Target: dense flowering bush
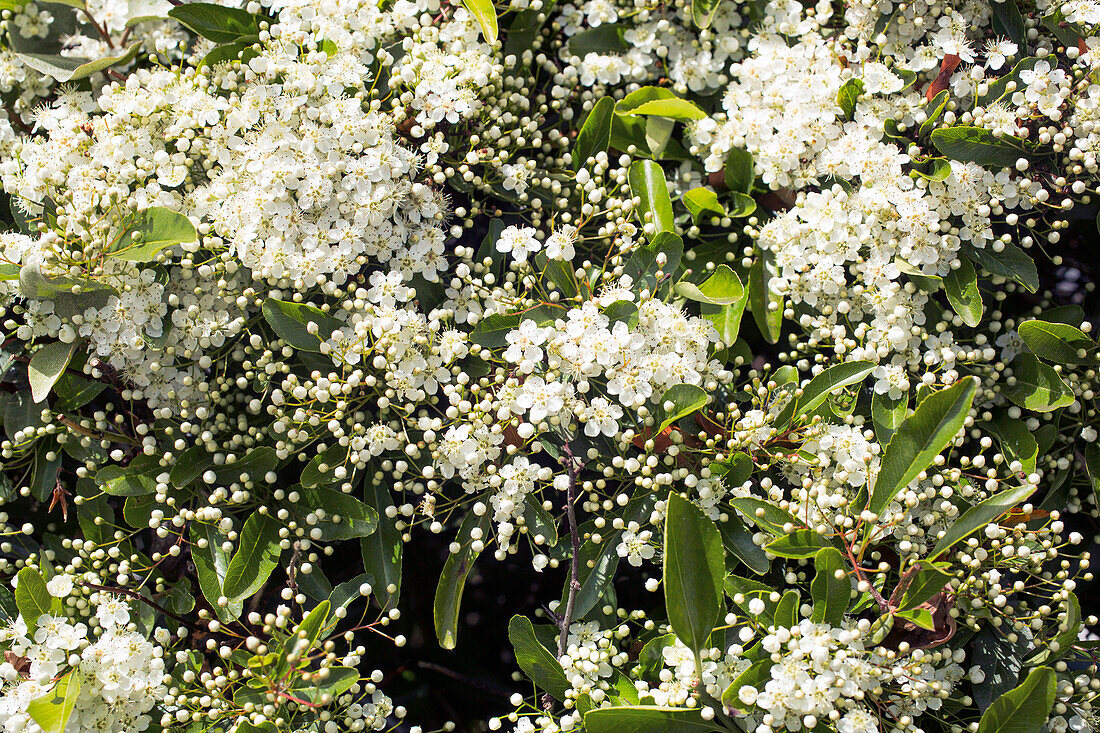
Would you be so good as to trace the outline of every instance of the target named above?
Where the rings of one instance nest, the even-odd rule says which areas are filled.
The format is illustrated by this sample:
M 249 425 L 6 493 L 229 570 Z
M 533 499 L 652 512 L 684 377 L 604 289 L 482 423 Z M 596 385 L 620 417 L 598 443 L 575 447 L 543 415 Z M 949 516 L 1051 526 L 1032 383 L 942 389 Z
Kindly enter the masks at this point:
M 1100 519 L 1099 348 L 1093 335 L 1100 139 L 1100 5 L 1094 0 L 841 1 L 747 0 L 273 0 L 239 5 L 171 0 L 0 0 L 0 182 L 7 204 L 0 241 L 0 576 L 0 729 L 7 733 L 288 733 L 441 729 L 611 733 L 1028 733 L 1100 730 L 1089 549 Z M 511 652 L 492 673 L 508 702 L 469 717 L 396 691 L 414 677 L 416 649 L 498 646 Z M 463 590 L 481 572 L 483 585 L 532 582 L 532 599 L 505 624 L 473 630 Z M 447 548 L 428 578 L 410 559 L 429 555 Z M 455 655 L 448 675 L 466 681 L 476 673 Z M 435 640 L 401 610 L 429 613 Z

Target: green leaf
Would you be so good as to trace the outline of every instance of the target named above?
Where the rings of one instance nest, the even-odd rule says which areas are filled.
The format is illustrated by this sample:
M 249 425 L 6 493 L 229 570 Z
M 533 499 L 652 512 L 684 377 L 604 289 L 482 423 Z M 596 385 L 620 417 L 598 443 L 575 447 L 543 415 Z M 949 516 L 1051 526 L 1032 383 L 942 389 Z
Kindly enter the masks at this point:
M 792 589 L 784 592 L 776 607 L 774 621 L 774 625 L 778 627 L 793 628 L 798 625 L 800 617 L 799 611 L 800 603 L 800 593 L 796 590 Z
M 495 43 L 498 37 L 498 22 L 496 9 L 492 0 L 463 0 L 463 4 L 478 21 L 485 42 L 491 45 Z
M 722 0 L 692 0 L 692 18 L 695 26 L 701 29 L 707 28 L 711 25 L 715 13 Z
M 157 483 L 152 476 L 133 467 L 124 467 L 109 465 L 100 469 L 95 476 L 95 481 L 103 491 L 113 496 L 140 496 L 155 493 Z
M 24 64 L 41 73 L 52 77 L 61 83 L 81 80 L 114 66 L 130 62 L 136 57 L 143 43 L 139 41 L 131 44 L 120 53 L 98 59 L 88 59 L 50 54 L 23 52 L 15 54 Z
M 921 567 L 911 579 L 900 601 L 899 610 L 904 611 L 915 609 L 932 598 L 941 591 L 951 578 L 949 574 L 943 572 L 933 565 L 922 562 Z
M 811 620 L 819 623 L 823 622 L 835 627 L 840 626 L 848 607 L 852 586 L 847 573 L 848 567 L 839 551 L 830 547 L 819 550 L 814 557 L 815 575 L 811 585 L 811 596 L 813 600 L 813 609 Z M 845 573 L 840 579 L 836 577 L 838 571 Z
M 1012 244 L 1005 244 L 1000 252 L 994 252 L 992 243 L 983 248 L 977 248 L 965 242 L 959 251 L 990 273 L 1020 283 L 1030 292 L 1035 293 L 1039 286 L 1038 272 L 1034 261 L 1020 248 Z
M 212 67 L 222 63 L 238 61 L 245 65 L 253 58 L 257 57 L 259 53 L 255 47 L 255 41 L 247 40 L 224 44 L 216 46 L 201 59 L 198 68 Z
M 617 532 L 598 544 L 588 540 L 582 544 L 580 554 L 580 588 L 576 596 L 574 610 L 574 618 L 582 618 L 597 605 L 614 578 L 620 559 L 616 549 Z M 568 579 L 567 578 L 561 597 L 563 609 L 568 595 Z
M 724 583 L 724 591 L 737 606 L 745 613 L 749 613 L 749 602 L 754 598 L 760 599 L 764 604 L 764 611 L 754 615 L 755 620 L 765 627 L 772 624 L 779 600 L 778 592 L 769 585 L 754 580 L 731 574 L 726 577 Z M 775 601 L 771 599 L 774 592 L 776 596 Z M 740 595 L 741 601 L 737 600 Z
M 1026 24 L 1019 8 L 1014 0 L 1008 0 L 1002 1 L 992 0 L 989 4 L 992 11 L 992 29 L 997 36 L 1006 37 L 1022 49 L 1027 48 Z
M 719 528 L 726 551 L 736 557 L 752 571 L 758 575 L 762 575 L 770 569 L 771 562 L 766 555 L 764 550 L 753 542 L 751 533 L 736 513 L 731 513 L 727 521 L 719 524 Z
M 198 479 L 209 469 L 214 466 L 213 457 L 203 445 L 195 445 L 177 456 L 169 474 L 169 482 L 178 488 L 185 488 Z
M 365 503 L 378 515 L 378 530 L 360 540 L 364 569 L 371 579 L 372 591 L 382 608 L 388 610 L 396 608 L 400 597 L 401 590 L 403 559 L 403 544 L 401 540 L 401 532 L 396 528 L 395 519 L 386 516 L 385 509 L 394 504 L 387 489 L 382 483 L 373 481 L 368 477 L 365 489 Z M 390 585 L 395 586 L 393 591 L 388 590 Z
M 787 524 L 791 524 L 797 527 L 801 524 L 788 512 L 769 502 L 753 497 L 738 497 L 729 502 L 748 519 L 761 529 L 776 536 L 787 534 L 783 527 Z
M 1042 320 L 1030 320 L 1021 324 L 1017 330 L 1022 339 L 1036 356 L 1056 364 L 1081 364 L 1092 363 L 1096 361 L 1094 354 L 1097 344 L 1078 328 L 1064 323 L 1054 323 Z
M 891 438 L 903 421 L 908 410 L 908 393 L 897 399 L 891 398 L 888 393 L 880 393 L 876 391 L 872 393 L 871 410 L 876 438 L 880 444 L 886 444 Z
M 281 554 L 279 533 L 280 525 L 276 520 L 266 514 L 254 513 L 248 517 L 241 531 L 237 550 L 230 561 L 223 582 L 223 593 L 231 602 L 242 601 L 250 597 L 261 588 L 277 565 Z
M 597 101 L 589 113 L 579 131 L 571 153 L 574 172 L 583 168 L 587 160 L 598 153 L 607 151 L 610 140 L 612 119 L 615 107 L 615 100 L 610 97 L 603 97 Z
M 1085 445 L 1083 451 L 1083 457 L 1086 470 L 1088 476 L 1095 500 L 1100 504 L 1100 443 L 1092 442 Z
M 686 121 L 703 119 L 707 117 L 706 113 L 695 104 L 679 97 L 667 88 L 648 86 L 634 91 L 615 104 L 615 113 L 622 115 L 651 115 Z
M 639 217 L 644 224 L 648 219 L 654 229 L 649 238 L 651 242 L 659 232 L 674 233 L 673 211 L 663 170 L 659 164 L 650 160 L 636 160 L 630 166 L 628 173 L 629 184 L 632 194 L 640 200 L 637 210 Z
M 730 217 L 735 218 L 742 218 L 747 217 L 754 213 L 757 207 L 756 201 L 750 195 L 736 191 L 729 192 L 732 208 L 727 212 Z
M 732 148 L 728 155 L 723 169 L 725 185 L 732 191 L 748 194 L 750 193 L 755 179 L 754 160 L 751 152 L 738 148 Z
M 1025 659 L 1024 663 L 1028 666 L 1047 663 L 1063 657 L 1070 652 L 1079 638 L 1083 623 L 1079 601 L 1074 593 L 1070 592 L 1065 605 L 1065 620 L 1059 623 L 1059 631 L 1050 642 L 1038 644 L 1036 650 Z
M 308 488 L 339 483 L 351 480 L 352 472 L 348 473 L 344 479 L 339 479 L 334 476 L 334 469 L 338 466 L 342 466 L 347 462 L 349 455 L 349 449 L 336 443 L 313 456 L 302 472 L 300 481 L 302 486 Z M 353 472 L 354 466 L 351 466 Z
M 725 707 L 735 710 L 744 710 L 747 706 L 740 700 L 739 695 L 740 690 L 745 687 L 753 687 L 758 690 L 763 690 L 765 685 L 771 680 L 771 671 L 774 663 L 769 656 L 754 662 L 728 685 L 721 695 L 721 701 Z
M 63 372 L 54 387 L 56 398 L 52 410 L 57 413 L 72 412 L 87 404 L 97 397 L 108 386 L 103 382 L 82 378 L 68 372 Z
M 962 515 L 951 524 L 937 542 L 928 560 L 934 560 L 967 536 L 981 529 L 1029 497 L 1036 489 L 1035 485 L 1028 484 L 1012 488 L 989 497 L 966 510 Z
M 167 14 L 197 34 L 217 43 L 231 43 L 255 36 L 257 41 L 260 30 L 257 17 L 242 9 L 203 2 L 189 2 L 172 8 Z
M 476 526 L 484 533 L 489 526 L 488 515 L 478 516 L 471 512 L 465 517 L 459 529 L 456 541 L 462 546 L 458 553 L 448 555 L 436 589 L 433 611 L 435 630 L 440 646 L 445 649 L 453 649 L 457 642 L 457 630 L 462 597 L 466 580 L 480 551 L 475 553 L 471 533 Z
M 695 385 L 683 384 L 678 384 L 667 389 L 661 399 L 659 416 L 661 418 L 660 428 L 656 431 L 658 434 L 674 422 L 703 408 L 707 401 L 707 393 L 701 388 Z M 672 403 L 671 408 L 666 408 L 666 403 Z
M 309 683 L 292 686 L 291 690 L 293 695 L 315 705 L 319 705 L 323 697 L 328 696 L 329 699 L 335 699 L 347 692 L 353 685 L 360 681 L 359 671 L 351 667 L 339 666 L 328 667 L 328 675 L 323 681 L 317 681 L 316 677 Z
M 624 29 L 621 25 L 613 23 L 604 23 L 597 27 L 583 30 L 571 37 L 568 42 L 568 52 L 582 58 L 588 53 L 596 53 L 603 54 L 613 52 L 622 52 L 629 49 L 629 45 L 624 39 Z
M 783 298 L 771 291 L 770 282 L 775 276 L 774 255 L 768 250 L 759 252 L 749 272 L 749 306 L 758 328 L 767 342 L 773 344 L 778 342 L 783 321 Z
M 1022 421 L 1012 419 L 1006 416 L 1002 416 L 992 422 L 983 424 L 984 428 L 993 434 L 999 442 L 1002 453 L 1011 461 L 1016 460 L 1021 461 L 1024 474 L 1029 474 L 1035 471 L 1039 447 L 1036 439 Z
M 75 671 L 69 673 L 56 683 L 52 691 L 44 696 L 31 701 L 27 706 L 27 712 L 44 733 L 64 733 L 76 704 L 81 686 L 80 678 Z
M 711 520 L 693 504 L 676 493 L 671 493 L 668 500 L 665 529 L 664 552 L 664 578 L 665 600 L 670 624 L 679 639 L 695 653 L 697 660 L 700 651 L 706 644 L 722 606 L 722 594 L 725 560 L 720 533 Z
M 288 659 L 292 656 L 299 658 L 305 656 L 314 647 L 331 611 L 331 603 L 327 600 L 323 600 L 307 614 L 294 630 L 283 646 L 277 664 L 278 673 L 283 674 L 291 667 Z
M 667 274 L 674 273 L 679 266 L 684 251 L 682 239 L 676 234 L 669 232 L 659 232 L 648 245 L 641 245 L 633 254 L 624 267 L 624 273 L 632 278 L 635 284 L 643 284 L 652 291 L 657 284 L 656 272 L 659 270 Z M 667 262 L 663 265 L 657 265 L 658 254 L 664 254 Z
M 79 342 L 75 341 L 71 343 L 54 342 L 41 347 L 32 355 L 28 364 L 28 378 L 30 383 L 32 399 L 34 403 L 44 402 L 55 384 L 64 372 L 76 351 Z
M 935 129 L 931 134 L 932 143 L 945 157 L 962 162 L 970 162 L 996 169 L 1014 167 L 1018 159 L 1025 156 L 1025 151 L 1017 144 L 1009 142 L 1007 137 L 996 137 L 993 132 L 985 128 L 969 126 L 955 126 Z
M 715 305 L 729 305 L 738 301 L 743 297 L 744 289 L 737 274 L 726 264 L 720 264 L 706 281 L 699 285 L 684 281 L 677 283 L 674 289 L 679 295 L 698 302 Z
M 958 269 L 949 271 L 943 278 L 943 284 L 949 302 L 954 310 L 962 319 L 967 326 L 975 327 L 980 323 L 984 309 L 981 295 L 977 282 L 977 274 L 972 264 L 965 258 L 959 258 L 961 265 Z
M 859 383 L 876 368 L 877 364 L 867 361 L 851 361 L 834 365 L 825 369 L 815 376 L 803 387 L 801 396 L 793 397 L 780 412 L 775 421 L 776 429 L 783 429 L 799 417 L 812 411 L 824 403 L 829 395 L 845 387 Z
M 1024 353 L 1016 356 L 1011 365 L 1015 384 L 1006 383 L 1002 389 L 1003 394 L 1016 405 L 1037 412 L 1048 412 L 1071 405 L 1076 399 L 1072 390 L 1060 376 L 1055 369 L 1041 362 L 1034 355 Z
M 556 656 L 540 643 L 535 635 L 533 623 L 523 615 L 514 615 L 508 624 L 508 637 L 513 647 L 517 663 L 531 681 L 539 688 L 548 692 L 560 701 L 565 700 L 566 693 L 573 689 L 566 676 L 563 669 Z
M 864 93 L 865 86 L 863 80 L 856 78 L 851 78 L 843 84 L 838 92 L 837 99 L 837 103 L 841 108 L 846 118 L 851 119 L 854 115 L 855 109 L 859 96 Z
M 879 471 L 868 505 L 870 512 L 880 513 L 898 493 L 931 464 L 936 456 L 953 441 L 966 419 L 977 390 L 978 379 L 970 377 L 961 380 L 952 386 L 926 397 L 900 426 L 883 453 Z
M 277 336 L 296 349 L 313 352 L 320 352 L 321 343 L 329 339 L 334 331 L 340 330 L 344 324 L 330 315 L 311 305 L 277 300 L 269 298 L 263 302 L 262 314 Z
M 109 254 L 112 258 L 135 262 L 147 262 L 153 260 L 158 252 L 168 247 L 183 243 L 195 242 L 198 234 L 194 226 L 186 216 L 163 207 L 153 207 L 137 212 L 117 236 L 115 244 L 111 247 Z
M 767 551 L 777 556 L 789 558 L 806 558 L 813 557 L 824 548 L 828 548 L 832 545 L 827 538 L 811 529 L 798 529 L 790 533 L 781 536 L 764 546 Z
M 28 635 L 33 636 L 39 616 L 50 613 L 52 604 L 52 597 L 47 590 L 45 578 L 34 568 L 24 567 L 16 574 L 17 582 L 14 595 L 16 606 L 28 630 Z
M 942 116 L 950 99 L 951 95 L 949 90 L 943 89 L 935 95 L 935 96 L 928 104 L 929 109 L 926 120 L 920 126 L 918 132 L 919 137 L 924 138 L 930 135 L 931 131 L 935 129 L 937 123 Z M 950 174 L 950 164 L 946 164 L 946 174 L 943 180 Z M 937 159 L 942 160 L 946 163 L 946 159 Z
M 1057 676 L 1051 668 L 1039 667 L 1032 670 L 1022 684 L 1006 693 L 993 702 L 980 719 L 978 733 L 1033 733 L 1040 730 L 1047 721 L 1055 700 L 1057 683 Z
M 714 191 L 705 187 L 696 187 L 684 193 L 682 199 L 684 204 L 690 212 L 695 224 L 699 224 L 700 219 L 704 212 L 711 212 L 720 216 L 726 216 L 725 207 L 721 205 Z
M 228 570 L 230 559 L 229 555 L 222 546 L 227 536 L 215 526 L 198 522 L 193 522 L 190 529 L 191 554 L 195 567 L 200 590 L 207 601 L 222 621 L 227 623 L 239 617 L 243 609 L 242 601 L 229 602 L 225 607 L 217 605 L 219 597 L 226 595 L 223 589 L 225 576 Z M 198 541 L 206 539 L 206 547 L 200 547 Z
M 744 312 L 748 302 L 748 291 L 743 291 L 742 296 L 733 303 L 726 305 L 717 305 L 701 304 L 700 309 L 700 315 L 710 321 L 715 327 L 722 342 L 728 346 L 733 344 L 737 341 Z
M 982 684 L 975 686 L 973 695 L 979 709 L 983 712 L 989 708 L 993 701 L 1016 686 L 1022 666 L 1022 659 L 1031 649 L 1033 636 L 1026 627 L 1020 632 L 1016 632 L 1016 642 L 1010 642 L 994 627 L 990 625 L 982 629 L 974 638 L 971 644 L 973 650 L 972 663 L 985 671 L 985 679 Z
M 696 708 L 672 708 L 652 706 L 622 706 L 616 707 L 592 709 L 583 715 L 585 733 L 689 733 L 694 730 L 703 733 L 709 733 L 719 727 L 712 722 L 704 721 Z
M 320 531 L 320 540 L 327 541 L 350 539 L 368 536 L 377 529 L 378 517 L 373 509 L 352 496 L 341 491 L 320 487 L 309 488 L 303 487 L 298 490 L 300 496 L 298 504 L 314 513 L 322 509 L 325 513 L 324 517 L 311 526 Z

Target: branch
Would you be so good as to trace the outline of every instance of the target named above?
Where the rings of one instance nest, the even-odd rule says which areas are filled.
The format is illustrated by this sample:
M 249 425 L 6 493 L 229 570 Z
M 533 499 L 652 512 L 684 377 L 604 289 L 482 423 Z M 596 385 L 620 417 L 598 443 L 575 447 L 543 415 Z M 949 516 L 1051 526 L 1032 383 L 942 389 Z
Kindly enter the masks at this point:
M 559 629 L 558 654 L 559 658 L 565 654 L 568 632 L 569 628 L 572 622 L 577 594 L 580 588 L 579 576 L 580 550 L 581 543 L 574 506 L 576 484 L 579 466 L 572 452 L 570 444 L 566 443 L 564 449 L 568 462 L 567 467 L 569 481 L 566 492 L 566 515 L 569 528 L 572 551 L 570 566 L 569 587 L 566 606 L 564 613 L 559 620 Z

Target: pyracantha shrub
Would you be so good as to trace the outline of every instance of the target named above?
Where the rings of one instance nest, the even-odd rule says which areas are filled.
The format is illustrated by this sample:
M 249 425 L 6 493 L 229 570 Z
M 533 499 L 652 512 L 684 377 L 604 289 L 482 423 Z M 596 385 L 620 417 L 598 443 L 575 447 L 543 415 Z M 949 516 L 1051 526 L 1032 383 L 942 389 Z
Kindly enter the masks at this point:
M 238 5 L 173 0 L 0 1 L 0 178 L 5 206 L 0 244 L 0 649 L 0 729 L 6 733 L 313 733 L 434 728 L 557 733 L 1054 733 L 1100 731 L 1090 552 L 1100 521 L 1096 316 L 1100 133 L 1100 4 L 1095 0 L 842 1 L 746 0 L 275 0 Z M 442 705 L 426 668 L 503 697 L 474 715 Z M 466 581 L 495 613 L 476 629 Z M 521 576 L 531 591 L 509 608 Z

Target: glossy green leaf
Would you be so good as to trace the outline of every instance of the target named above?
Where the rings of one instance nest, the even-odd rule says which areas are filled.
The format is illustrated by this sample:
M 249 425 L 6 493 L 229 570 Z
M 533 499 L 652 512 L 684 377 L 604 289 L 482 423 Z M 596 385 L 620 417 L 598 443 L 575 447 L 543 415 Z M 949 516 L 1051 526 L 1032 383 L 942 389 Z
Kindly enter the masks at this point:
M 721 701 L 725 707 L 735 710 L 744 710 L 748 708 L 741 700 L 739 696 L 740 690 L 745 687 L 753 687 L 758 691 L 763 690 L 765 685 L 771 680 L 771 671 L 774 664 L 770 656 L 754 662 L 731 682 L 723 692 L 721 696 Z
M 69 82 L 81 80 L 114 66 L 128 63 L 136 57 L 142 46 L 141 41 L 133 43 L 119 53 L 97 59 L 89 59 L 51 54 L 20 52 L 15 54 L 24 64 L 41 73 L 52 77 L 59 82 Z
M 642 283 L 652 291 L 658 283 L 656 274 L 658 270 L 667 274 L 674 273 L 681 261 L 684 250 L 682 239 L 676 234 L 669 232 L 659 232 L 650 243 L 639 246 L 624 266 L 624 274 L 630 276 L 635 283 Z M 664 254 L 665 265 L 658 264 L 658 256 Z
M 240 616 L 243 606 L 241 601 L 232 601 L 223 606 L 218 605 L 218 598 L 224 596 L 224 580 L 229 566 L 230 556 L 223 546 L 226 541 L 226 535 L 215 526 L 194 521 L 190 528 L 191 556 L 196 569 L 196 574 L 201 592 L 223 622 L 229 622 Z M 205 540 L 205 546 L 200 546 L 201 540 Z
M 761 529 L 775 535 L 785 535 L 784 525 L 791 524 L 797 527 L 802 525 L 790 514 L 772 503 L 753 497 L 739 497 L 731 500 L 731 504 L 747 518 Z
M 320 518 L 311 526 L 319 531 L 321 541 L 328 541 L 350 539 L 368 536 L 374 532 L 378 523 L 378 517 L 373 509 L 351 495 L 338 490 L 321 487 L 307 488 L 302 486 L 298 491 L 300 497 L 298 501 L 299 506 L 316 515 L 319 509 L 324 511 L 324 518 Z
M 80 342 L 75 341 L 71 343 L 54 342 L 45 345 L 33 353 L 28 364 L 28 377 L 30 384 L 33 403 L 39 403 L 44 401 L 69 364 Z
M 967 536 L 978 531 L 1029 497 L 1036 489 L 1035 485 L 1025 484 L 993 495 L 969 508 L 951 524 L 937 542 L 932 552 L 929 556 L 929 560 L 934 560 Z
M 364 569 L 371 579 L 372 591 L 381 607 L 388 610 L 396 607 L 401 595 L 403 559 L 403 545 L 400 531 L 396 528 L 395 519 L 386 516 L 386 509 L 394 503 L 383 482 L 374 482 L 367 476 L 364 501 L 378 516 L 378 529 L 360 540 Z
M 279 533 L 280 525 L 276 520 L 266 514 L 257 513 L 250 514 L 241 531 L 237 549 L 229 563 L 223 583 L 223 594 L 232 602 L 241 601 L 253 595 L 264 585 L 272 572 L 277 566 L 281 554 Z
M 629 184 L 633 196 L 639 199 L 637 210 L 639 217 L 644 223 L 648 221 L 652 226 L 652 234 L 648 237 L 651 241 L 660 232 L 674 233 L 673 211 L 663 170 L 659 164 L 650 160 L 636 160 L 630 166 L 628 173 Z
M 965 243 L 960 251 L 975 263 L 990 273 L 1019 283 L 1032 293 L 1037 292 L 1039 285 L 1038 273 L 1034 260 L 1014 244 L 1005 244 L 1001 252 L 994 251 L 992 243 L 984 248 L 977 248 Z
M 931 133 L 931 140 L 936 149 L 948 158 L 962 162 L 969 162 L 996 169 L 1015 166 L 1017 160 L 1027 155 L 1019 143 L 1009 142 L 1010 138 L 996 136 L 989 129 L 971 126 L 940 127 Z
M 705 187 L 698 187 L 685 192 L 682 199 L 684 204 L 690 213 L 694 222 L 698 225 L 705 212 L 721 217 L 726 215 L 725 207 L 720 203 L 714 191 Z
M 965 258 L 959 258 L 961 266 L 957 269 L 949 271 L 943 278 L 943 284 L 949 302 L 954 310 L 962 319 L 965 324 L 972 327 L 976 326 L 980 323 L 984 309 L 982 298 L 977 282 L 977 274 L 972 264 Z
M 775 276 L 774 263 L 774 255 L 769 251 L 763 251 L 758 254 L 749 272 L 749 306 L 758 328 L 768 343 L 774 344 L 778 342 L 783 322 L 783 298 L 772 291 L 770 283 Z
M 679 384 L 671 387 L 666 390 L 660 401 L 660 410 L 657 416 L 661 418 L 660 426 L 656 433 L 661 433 L 670 425 L 678 420 L 703 408 L 707 402 L 707 394 L 702 388 L 695 385 Z M 672 403 L 669 407 L 667 403 Z
M 441 647 L 445 649 L 453 649 L 457 642 L 458 621 L 464 587 L 468 576 L 476 559 L 480 552 L 474 550 L 471 533 L 475 527 L 480 528 L 483 533 L 489 525 L 488 515 L 478 516 L 471 512 L 465 516 L 455 541 L 462 546 L 458 553 L 449 554 L 443 568 L 436 590 L 433 608 L 434 622 L 437 638 Z
M 194 242 L 198 236 L 194 226 L 186 216 L 165 207 L 152 207 L 138 212 L 128 220 L 124 229 L 116 235 L 116 239 L 108 254 L 111 258 L 135 262 L 148 262 L 153 260 L 159 251 L 178 244 Z
M 912 577 L 900 600 L 899 610 L 906 611 L 914 609 L 928 601 L 941 591 L 952 577 L 930 563 L 922 563 L 921 568 Z
M 242 9 L 203 2 L 189 2 L 175 7 L 168 11 L 168 16 L 176 20 L 194 32 L 216 43 L 231 43 L 255 36 L 258 42 L 259 27 L 258 18 Z
M 300 482 L 306 488 L 340 483 L 351 480 L 354 466 L 350 466 L 350 470 L 343 479 L 338 479 L 334 474 L 334 469 L 339 466 L 345 466 L 349 456 L 349 449 L 336 443 L 313 456 L 302 472 Z
M 1025 659 L 1024 662 L 1027 666 L 1051 662 L 1067 655 L 1079 639 L 1083 624 L 1080 605 L 1079 601 L 1074 593 L 1070 592 L 1066 601 L 1064 619 L 1059 622 L 1059 631 L 1050 641 L 1038 644 L 1036 650 Z
M 677 637 L 698 656 L 699 652 L 706 644 L 722 606 L 722 595 L 725 561 L 720 533 L 709 518 L 693 504 L 676 493 L 671 493 L 667 505 L 664 545 L 664 580 L 665 600 L 670 624 Z
M 837 103 L 843 111 L 845 117 L 849 119 L 853 117 L 859 96 L 864 92 L 865 86 L 863 80 L 856 78 L 851 78 L 843 84 L 838 92 L 837 99 Z
M 1040 730 L 1047 721 L 1055 700 L 1057 685 L 1057 676 L 1051 668 L 1039 667 L 1032 670 L 1021 684 L 995 700 L 982 716 L 978 728 L 978 733 L 1034 733 Z
M 755 178 L 754 161 L 752 153 L 740 148 L 732 148 L 728 155 L 723 170 L 723 176 L 725 184 L 731 191 L 747 194 L 751 192 Z
M 876 364 L 868 361 L 851 361 L 834 365 L 823 370 L 802 387 L 802 395 L 792 398 L 776 417 L 775 424 L 777 428 L 786 427 L 799 417 L 811 412 L 824 403 L 829 395 L 843 388 L 860 382 L 875 369 Z
M 47 589 L 45 580 L 38 570 L 28 567 L 23 567 L 16 575 L 17 582 L 14 593 L 16 607 L 28 629 L 28 634 L 33 635 L 39 616 L 50 613 L 52 604 L 52 598 Z
M 156 482 L 153 475 L 143 472 L 133 467 L 124 467 L 113 465 L 107 465 L 97 471 L 95 481 L 103 491 L 113 496 L 141 496 L 154 493 L 156 489 Z
M 823 622 L 835 627 L 840 627 L 848 607 L 852 586 L 848 573 L 849 568 L 840 552 L 833 547 L 819 550 L 814 557 L 815 575 L 811 585 L 811 595 L 813 602 L 812 620 L 819 623 Z M 843 574 L 838 579 L 837 574 Z
M 605 23 L 596 27 L 582 30 L 571 37 L 568 42 L 567 47 L 569 52 L 582 58 L 588 53 L 597 53 L 602 54 L 627 51 L 630 45 L 624 40 L 624 29 L 621 25 L 614 23 Z
M 177 456 L 169 474 L 169 482 L 177 488 L 185 488 L 198 479 L 214 465 L 213 456 L 201 445 L 195 445 Z
M 267 298 L 262 305 L 262 314 L 277 336 L 295 348 L 305 351 L 320 352 L 321 343 L 329 339 L 334 331 L 340 330 L 344 324 L 321 310 L 311 305 L 284 301 Z
M 1012 379 L 1006 382 L 1002 389 L 1003 395 L 1020 407 L 1037 412 L 1047 412 L 1072 405 L 1076 399 L 1072 390 L 1054 368 L 1040 361 L 1034 355 L 1025 353 L 1018 355 L 1012 362 Z
M 831 544 L 827 538 L 811 529 L 798 529 L 790 533 L 783 535 L 765 545 L 768 552 L 781 557 L 792 558 L 807 558 L 815 556 L 822 548 L 829 548 Z
M 593 709 L 584 714 L 584 730 L 588 733 L 690 733 L 695 730 L 699 733 L 710 733 L 716 729 L 715 723 L 703 720 L 697 708 L 671 708 L 652 706 L 623 706 Z
M 1094 363 L 1097 344 L 1077 327 L 1063 323 L 1054 323 L 1043 320 L 1032 320 L 1021 323 L 1017 330 L 1022 339 L 1036 356 L 1056 364 L 1079 364 Z
M 1002 416 L 990 423 L 984 423 L 983 427 L 991 433 L 998 441 L 1002 453 L 1011 461 L 1020 460 L 1024 474 L 1030 474 L 1035 471 L 1039 450 L 1037 440 L 1027 428 L 1025 423 L 1019 420 L 1015 420 L 1007 416 Z
M 890 397 L 888 393 L 881 393 L 874 390 L 871 401 L 871 412 L 876 438 L 880 444 L 887 444 L 903 421 L 908 411 L 908 394 L 896 399 Z
M 498 35 L 498 21 L 496 9 L 492 0 L 463 0 L 463 4 L 478 21 L 484 40 L 491 45 L 496 42 Z
M 692 102 L 678 96 L 668 88 L 647 86 L 630 93 L 615 105 L 615 112 L 619 114 L 660 116 L 678 120 L 699 120 L 707 117 L 706 113 Z
M 81 677 L 75 672 L 70 672 L 57 682 L 52 690 L 44 696 L 33 700 L 27 706 L 27 712 L 44 733 L 64 733 L 79 698 L 81 683 Z
M 574 171 L 578 171 L 583 168 L 587 160 L 598 153 L 607 151 L 610 140 L 612 120 L 615 108 L 615 100 L 610 97 L 603 97 L 596 102 L 586 118 L 579 131 L 571 152 L 572 163 Z
M 745 526 L 739 515 L 731 512 L 727 521 L 719 524 L 719 528 L 727 555 L 731 554 L 736 557 L 752 571 L 758 575 L 762 575 L 770 569 L 771 563 L 763 549 L 752 541 L 753 533 Z
M 539 688 L 548 692 L 559 700 L 565 700 L 566 695 L 572 688 L 557 657 L 536 638 L 533 623 L 523 615 L 514 615 L 508 625 L 508 637 L 513 647 L 517 663 L 531 681 Z
M 736 302 L 742 298 L 744 289 L 737 274 L 727 265 L 720 263 L 706 281 L 698 285 L 685 281 L 678 282 L 674 289 L 680 295 L 697 302 L 715 305 L 728 305 Z
M 952 386 L 926 397 L 900 426 L 883 453 L 878 474 L 868 505 L 870 511 L 880 513 L 898 493 L 931 464 L 936 456 L 954 440 L 968 414 L 977 390 L 978 382 L 977 378 L 964 378 Z

